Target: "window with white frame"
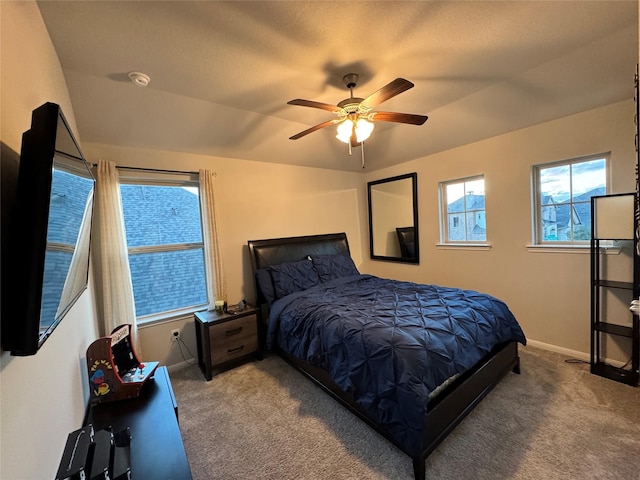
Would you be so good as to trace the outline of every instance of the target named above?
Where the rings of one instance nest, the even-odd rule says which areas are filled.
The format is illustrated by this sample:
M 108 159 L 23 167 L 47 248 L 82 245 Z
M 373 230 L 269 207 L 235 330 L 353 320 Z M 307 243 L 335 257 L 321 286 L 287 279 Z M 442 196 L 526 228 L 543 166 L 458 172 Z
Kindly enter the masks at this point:
M 579 245 L 588 243 L 591 238 L 591 196 L 607 195 L 607 165 L 608 155 L 603 154 L 534 166 L 532 171 L 534 191 L 534 240 L 536 244 L 560 244 Z
M 482 244 L 487 242 L 485 200 L 484 175 L 444 182 L 439 183 L 441 207 L 441 239 L 442 243 L 461 244 Z
M 201 223 L 198 182 L 197 175 L 165 175 L 159 174 L 147 175 L 144 179 L 132 174 L 120 174 L 122 202 L 137 319 L 142 322 L 189 312 L 207 305 L 206 280 L 204 266 L 204 248 Z

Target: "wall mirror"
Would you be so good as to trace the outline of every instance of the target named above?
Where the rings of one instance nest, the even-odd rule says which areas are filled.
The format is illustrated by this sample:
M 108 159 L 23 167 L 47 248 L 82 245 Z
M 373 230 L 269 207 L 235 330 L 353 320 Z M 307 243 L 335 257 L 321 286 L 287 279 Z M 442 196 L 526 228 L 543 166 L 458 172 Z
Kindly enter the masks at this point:
M 369 232 L 371 259 L 410 263 L 419 263 L 418 220 L 417 197 L 417 172 L 394 177 L 368 182 Z
M 39 349 L 86 288 L 88 282 L 91 226 L 92 220 L 94 179 L 86 162 L 58 105 L 47 103 L 33 111 L 31 129 L 24 133 L 21 151 L 15 207 L 15 220 L 10 240 L 12 244 L 12 266 L 16 273 L 11 291 L 11 315 L 2 318 L 2 347 L 15 355 L 32 355 Z

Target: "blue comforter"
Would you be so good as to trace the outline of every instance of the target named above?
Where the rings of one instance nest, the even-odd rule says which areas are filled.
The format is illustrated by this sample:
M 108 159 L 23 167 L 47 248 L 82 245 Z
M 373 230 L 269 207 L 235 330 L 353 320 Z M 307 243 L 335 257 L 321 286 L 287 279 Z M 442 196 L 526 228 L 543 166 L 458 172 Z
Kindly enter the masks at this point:
M 496 345 L 508 341 L 527 342 L 515 318 L 503 302 L 489 295 L 473 291 L 385 279 L 367 275 L 355 275 L 329 281 L 305 290 L 287 295 L 272 304 L 268 323 L 267 346 L 271 348 L 275 346 L 310 364 L 325 370 L 339 387 L 353 396 L 373 420 L 383 425 L 409 455 L 420 455 L 429 394 L 447 379 L 471 368 Z

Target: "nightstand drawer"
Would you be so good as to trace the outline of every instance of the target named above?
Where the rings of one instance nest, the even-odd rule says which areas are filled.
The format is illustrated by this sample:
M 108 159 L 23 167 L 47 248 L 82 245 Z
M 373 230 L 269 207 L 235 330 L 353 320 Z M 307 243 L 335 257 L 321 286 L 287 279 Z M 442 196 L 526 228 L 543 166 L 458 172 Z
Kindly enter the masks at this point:
M 256 352 L 258 348 L 257 321 L 256 315 L 249 315 L 233 320 L 224 322 L 210 326 L 211 365 L 216 365 Z
M 198 364 L 207 380 L 212 380 L 214 369 L 217 370 L 238 365 L 241 361 L 248 360 L 252 357 L 262 360 L 261 345 L 259 339 L 258 320 L 260 313 L 255 307 L 247 306 L 244 310 L 233 313 L 225 312 L 208 311 L 196 312 L 194 316 L 195 320 L 196 340 L 198 352 Z

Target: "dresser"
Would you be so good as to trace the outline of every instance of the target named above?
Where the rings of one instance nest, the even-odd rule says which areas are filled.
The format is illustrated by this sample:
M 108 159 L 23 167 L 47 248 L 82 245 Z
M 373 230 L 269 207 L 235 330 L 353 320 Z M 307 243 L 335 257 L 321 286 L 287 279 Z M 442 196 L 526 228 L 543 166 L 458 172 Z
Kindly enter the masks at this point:
M 206 379 L 211 381 L 214 370 L 234 366 L 244 361 L 254 358 L 262 359 L 262 355 L 258 338 L 258 310 L 252 307 L 248 307 L 235 313 L 221 313 L 214 311 L 195 312 L 195 322 L 198 364 Z
M 130 457 L 131 479 L 178 480 L 190 480 L 192 476 L 182 439 L 178 421 L 178 406 L 166 367 L 162 366 L 155 370 L 154 377 L 145 382 L 138 397 L 90 406 L 85 423 L 93 425 L 96 430 L 110 427 L 116 432 L 129 427 L 131 435 Z

